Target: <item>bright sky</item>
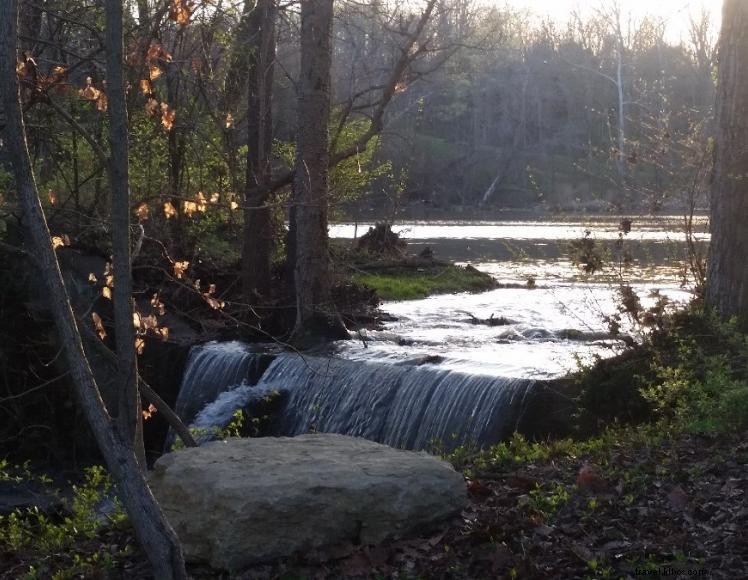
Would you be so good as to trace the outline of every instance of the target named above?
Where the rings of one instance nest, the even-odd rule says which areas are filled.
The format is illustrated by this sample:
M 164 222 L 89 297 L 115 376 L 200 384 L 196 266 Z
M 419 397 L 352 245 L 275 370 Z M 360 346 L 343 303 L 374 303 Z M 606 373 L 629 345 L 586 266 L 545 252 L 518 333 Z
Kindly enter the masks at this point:
M 649 14 L 665 18 L 667 22 L 666 38 L 671 42 L 677 43 L 681 38 L 686 39 L 690 16 L 699 16 L 702 10 L 706 11 L 710 16 L 715 37 L 718 32 L 721 19 L 722 0 L 619 0 L 623 15 L 630 14 L 634 21 L 639 20 L 645 15 Z M 488 0 L 500 4 L 507 4 L 514 7 L 525 9 L 542 16 L 549 15 L 553 19 L 559 22 L 566 22 L 571 12 L 576 10 L 582 14 L 589 13 L 611 2 L 608 0 Z

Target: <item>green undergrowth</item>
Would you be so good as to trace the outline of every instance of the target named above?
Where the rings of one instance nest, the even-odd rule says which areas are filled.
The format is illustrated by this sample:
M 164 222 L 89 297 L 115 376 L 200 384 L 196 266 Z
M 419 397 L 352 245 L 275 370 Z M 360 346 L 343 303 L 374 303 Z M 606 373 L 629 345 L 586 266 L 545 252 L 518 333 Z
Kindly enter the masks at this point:
M 264 428 L 272 419 L 271 414 L 263 413 L 256 415 L 250 415 L 246 409 L 237 409 L 232 415 L 230 422 L 224 427 L 201 428 L 197 427 L 190 427 L 189 430 L 195 440 L 201 443 L 216 440 L 225 440 L 230 438 L 253 437 L 261 436 Z M 263 408 L 278 402 L 281 396 L 279 391 L 274 390 L 257 402 L 257 408 Z M 177 437 L 170 450 L 175 451 L 187 448 L 181 438 Z
M 566 438 L 543 441 L 530 441 L 522 434 L 516 433 L 507 441 L 499 443 L 484 449 L 479 449 L 469 446 L 462 446 L 441 455 L 455 466 L 470 475 L 482 474 L 498 471 L 507 471 L 533 464 L 568 460 L 576 462 L 583 460 L 605 465 L 609 455 L 617 449 L 631 450 L 655 447 L 677 435 L 678 431 L 674 426 L 666 423 L 655 423 L 636 426 L 612 426 L 596 436 L 582 439 Z
M 432 263 L 404 262 L 400 265 L 368 271 L 356 271 L 352 277 L 353 281 L 374 289 L 382 300 L 404 300 L 421 299 L 433 294 L 467 292 L 481 292 L 495 288 L 496 284 L 491 276 L 470 266 L 460 266 L 438 262 Z
M 735 320 L 723 321 L 698 306 L 692 306 L 660 319 L 640 345 L 613 359 L 602 360 L 577 374 L 576 379 L 580 387 L 577 423 L 580 429 L 592 432 L 615 422 L 633 424 L 665 420 L 687 431 L 697 433 L 726 433 L 748 428 L 748 337 L 739 327 Z
M 85 470 L 83 481 L 72 487 L 71 497 L 62 503 L 60 508 L 46 513 L 37 507 L 15 510 L 6 515 L 0 515 L 0 578 L 47 579 L 61 580 L 70 578 L 101 577 L 108 571 L 114 571 L 132 550 L 128 543 L 121 541 L 122 533 L 127 526 L 127 520 L 119 503 L 115 499 L 112 511 L 105 515 L 97 513 L 97 508 L 109 495 L 112 485 L 110 477 L 102 467 L 94 466 Z M 22 485 L 26 484 L 50 486 L 49 478 L 32 475 L 27 466 L 15 467 L 0 460 L 0 481 Z

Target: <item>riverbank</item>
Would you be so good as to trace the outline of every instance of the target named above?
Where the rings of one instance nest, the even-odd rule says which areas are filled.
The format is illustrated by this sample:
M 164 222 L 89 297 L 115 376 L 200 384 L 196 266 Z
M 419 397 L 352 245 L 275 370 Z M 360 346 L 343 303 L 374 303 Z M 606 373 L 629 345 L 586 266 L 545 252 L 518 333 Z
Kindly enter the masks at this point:
M 449 456 L 465 475 L 469 493 L 468 508 L 436 534 L 391 542 L 378 546 L 352 546 L 330 553 L 308 553 L 291 560 L 276 562 L 231 575 L 235 579 L 308 578 L 344 579 L 365 578 L 631 578 L 641 575 L 696 575 L 713 578 L 736 578 L 748 573 L 745 495 L 748 490 L 748 445 L 745 431 L 726 434 L 692 434 L 665 423 L 645 428 L 609 430 L 599 437 L 580 442 L 568 440 L 532 444 L 519 437 L 475 455 L 461 451 Z M 7 551 L 7 533 L 0 534 L 0 579 L 22 578 L 33 565 L 38 577 L 50 577 L 54 569 L 70 574 L 135 580 L 153 578 L 129 528 L 121 522 L 102 527 L 89 537 L 80 532 L 62 552 Z M 225 573 L 194 565 L 189 572 L 197 579 L 228 578 Z
M 470 498 L 468 508 L 437 533 L 373 546 L 348 545 L 334 551 L 305 553 L 234 574 L 232 578 L 525 578 L 631 578 L 641 575 L 692 575 L 731 579 L 748 574 L 745 495 L 748 491 L 748 394 L 745 337 L 732 323 L 723 323 L 695 307 L 659 320 L 642 351 L 598 365 L 577 378 L 580 423 L 586 415 L 609 426 L 596 434 L 584 434 L 577 428 L 575 437 L 532 442 L 519 435 L 481 450 L 465 445 L 445 455 L 464 475 Z M 0 520 L 0 578 L 51 577 L 55 572 L 136 580 L 152 576 L 126 522 L 119 516 L 92 521 L 103 494 L 83 485 L 83 502 L 64 501 L 48 513 L 21 510 Z M 627 394 L 645 413 L 635 417 L 623 397 L 614 405 L 598 406 L 620 390 L 624 374 L 634 381 Z M 227 578 L 223 572 L 195 566 L 190 570 L 194 578 Z M 603 388 L 588 390 L 594 382 Z
M 346 555 L 325 561 L 321 554 L 308 554 L 301 558 L 254 569 L 236 578 L 467 578 L 616 578 L 669 573 L 731 579 L 748 573 L 745 527 L 748 517 L 743 498 L 748 486 L 748 447 L 744 432 L 727 435 L 697 435 L 674 431 L 672 424 L 644 429 L 612 430 L 599 437 L 578 444 L 569 440 L 548 444 L 530 444 L 519 438 L 469 459 L 451 456 L 465 472 L 470 496 L 469 507 L 441 533 L 372 547 L 352 547 Z M 217 578 L 206 570 L 198 578 Z

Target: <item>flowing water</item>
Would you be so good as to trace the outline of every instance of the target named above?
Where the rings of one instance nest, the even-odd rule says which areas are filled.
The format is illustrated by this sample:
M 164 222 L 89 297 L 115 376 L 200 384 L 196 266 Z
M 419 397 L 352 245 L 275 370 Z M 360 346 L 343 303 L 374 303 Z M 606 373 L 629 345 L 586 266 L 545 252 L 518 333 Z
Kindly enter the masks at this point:
M 511 429 L 525 395 L 534 381 L 470 374 L 429 367 L 354 360 L 313 358 L 306 360 L 284 354 L 276 360 L 262 379 L 262 386 L 286 385 L 289 390 L 288 409 L 281 419 L 278 432 L 295 435 L 313 430 L 348 434 L 369 438 L 395 447 L 423 449 L 434 441 L 486 442 L 498 440 Z M 509 409 L 513 412 L 495 413 L 495 409 Z
M 229 422 L 234 411 L 248 403 L 253 397 L 247 396 L 243 399 L 225 394 L 240 387 L 250 387 L 258 381 L 270 361 L 263 353 L 251 351 L 248 346 L 238 342 L 213 342 L 191 348 L 175 406 L 175 411 L 185 423 L 201 429 L 224 426 Z M 173 442 L 175 434 L 170 430 L 166 443 L 168 449 Z
M 522 413 L 524 401 L 536 381 L 560 377 L 596 356 L 608 356 L 620 351 L 624 342 L 609 333 L 606 317 L 618 311 L 617 289 L 622 278 L 640 294 L 644 307 L 654 302 L 653 290 L 679 303 L 689 299 L 678 263 L 686 251 L 678 218 L 632 218 L 632 232 L 622 235 L 618 219 L 592 218 L 585 220 L 409 223 L 394 226 L 408 242 L 411 254 L 427 246 L 440 258 L 469 263 L 511 286 L 479 294 L 442 295 L 414 301 L 388 302 L 381 307 L 397 318 L 382 330 L 361 332 L 354 341 L 340 342 L 325 356 L 278 355 L 259 378 L 250 379 L 251 369 L 265 369 L 268 357 L 238 343 L 207 344 L 192 350 L 176 409 L 184 419 L 201 428 L 226 425 L 235 409 L 247 406 L 275 392 L 282 393 L 284 401 L 275 428 L 277 434 L 295 435 L 313 430 L 362 436 L 398 447 L 421 449 L 438 440 L 451 445 L 466 442 L 484 444 L 496 441 L 510 433 Z M 569 262 L 568 243 L 585 235 L 608 247 L 612 261 L 625 252 L 631 257 L 624 268 L 609 268 L 595 276 L 587 276 Z M 336 224 L 330 228 L 331 237 L 347 239 L 365 233 L 371 224 Z M 475 324 L 476 320 L 491 318 L 502 319 L 500 325 Z M 636 337 L 637 327 L 624 321 L 623 331 Z M 709 236 L 701 232 L 698 243 L 703 247 Z
M 428 246 L 437 257 L 467 263 L 493 275 L 500 282 L 512 286 L 484 293 L 436 296 L 416 301 L 385 303 L 382 308 L 398 318 L 382 331 L 367 333 L 363 341 L 342 347 L 348 356 L 396 361 L 430 354 L 445 357 L 441 365 L 467 372 L 526 378 L 555 378 L 568 372 L 597 355 L 606 356 L 618 352 L 624 343 L 609 336 L 606 317 L 615 314 L 619 305 L 618 288 L 623 279 L 636 290 L 645 306 L 655 303 L 651 293 L 656 290 L 678 303 L 689 299 L 688 289 L 683 287 L 681 265 L 686 253 L 681 217 L 631 218 L 631 231 L 624 235 L 620 228 L 620 218 L 593 217 L 581 219 L 491 222 L 440 222 L 397 224 L 392 228 L 408 241 L 409 251 L 415 253 Z M 609 249 L 611 263 L 600 273 L 589 277 L 569 261 L 569 242 L 582 238 L 588 231 L 590 238 Z M 332 237 L 345 238 L 364 234 L 372 224 L 337 224 L 330 229 Z M 501 326 L 473 325 L 474 319 L 488 319 L 493 315 L 510 323 Z M 706 221 L 697 219 L 697 240 L 702 248 L 707 241 Z M 631 258 L 623 270 L 616 267 L 616 257 L 627 253 Z M 623 331 L 635 335 L 638 329 L 623 318 Z M 535 289 L 517 288 L 530 280 L 534 283 Z

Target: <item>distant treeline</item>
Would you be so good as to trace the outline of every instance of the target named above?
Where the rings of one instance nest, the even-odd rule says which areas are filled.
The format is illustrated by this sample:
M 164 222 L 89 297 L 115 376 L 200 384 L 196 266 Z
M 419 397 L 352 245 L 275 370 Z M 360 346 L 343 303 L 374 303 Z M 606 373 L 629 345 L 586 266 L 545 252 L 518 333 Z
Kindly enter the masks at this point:
M 379 157 L 391 161 L 396 180 L 379 183 L 380 196 L 364 200 L 365 208 L 406 207 L 417 214 L 418 208 L 493 207 L 541 207 L 552 209 L 680 209 L 702 194 L 714 99 L 715 35 L 706 14 L 693 20 L 680 45 L 665 39 L 665 22 L 651 17 L 634 21 L 611 2 L 603 2 L 586 17 L 572 15 L 567 25 L 538 21 L 530 15 L 486 6 L 471 0 L 444 0 L 447 6 L 431 24 L 431 43 L 439 49 L 416 64 L 390 108 Z M 377 71 L 387 71 L 393 56 L 381 3 L 373 2 L 365 6 L 349 4 L 338 20 L 334 86 L 340 103 L 377 82 Z M 405 193 L 397 200 L 397 185 Z

